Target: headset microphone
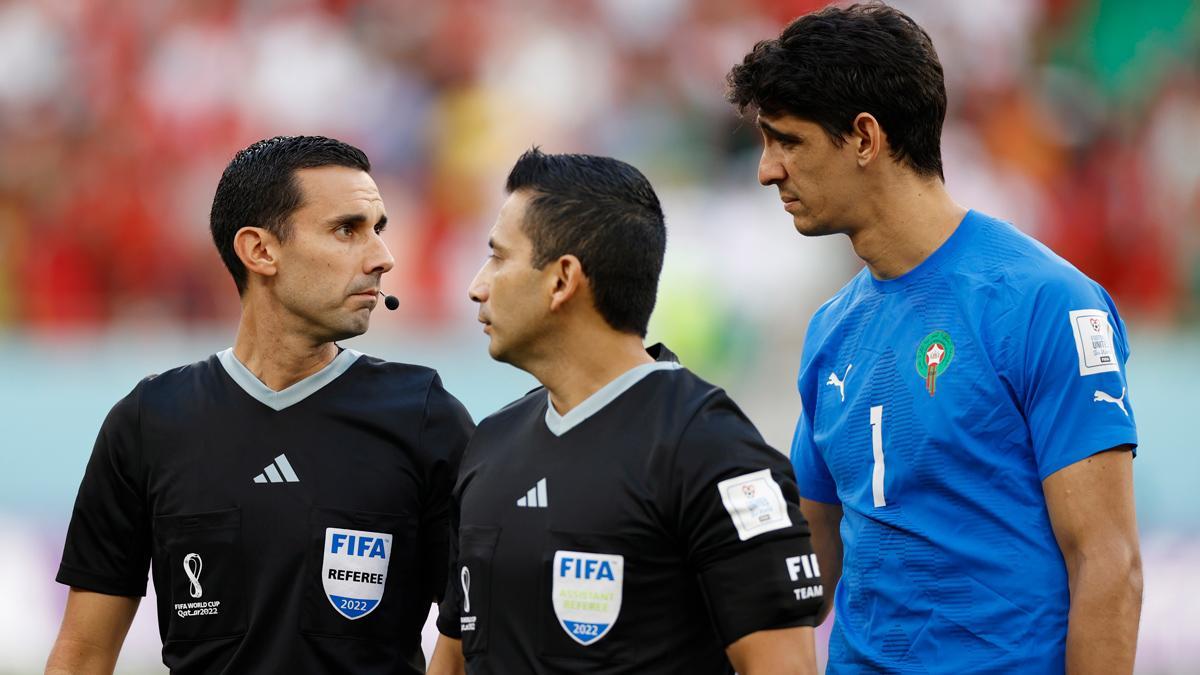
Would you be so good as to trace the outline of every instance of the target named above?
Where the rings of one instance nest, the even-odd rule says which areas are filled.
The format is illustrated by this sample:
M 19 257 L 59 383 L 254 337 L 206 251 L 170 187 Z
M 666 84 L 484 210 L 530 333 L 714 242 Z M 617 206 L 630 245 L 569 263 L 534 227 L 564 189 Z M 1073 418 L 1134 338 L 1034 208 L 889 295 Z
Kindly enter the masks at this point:
M 386 308 L 393 311 L 399 308 L 399 300 L 396 296 L 384 294 L 381 290 L 377 292 L 384 297 L 384 303 Z

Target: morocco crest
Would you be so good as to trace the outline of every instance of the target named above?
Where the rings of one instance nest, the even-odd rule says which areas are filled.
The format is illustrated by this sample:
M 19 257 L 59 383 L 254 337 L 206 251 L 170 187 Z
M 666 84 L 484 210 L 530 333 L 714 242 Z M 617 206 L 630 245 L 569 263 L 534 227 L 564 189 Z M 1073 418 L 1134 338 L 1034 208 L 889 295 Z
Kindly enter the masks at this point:
M 916 370 L 925 380 L 927 389 L 931 397 L 936 394 L 936 381 L 937 377 L 944 374 L 952 361 L 955 351 L 953 341 L 947 332 L 939 330 L 931 333 L 924 338 L 919 345 L 916 352 Z

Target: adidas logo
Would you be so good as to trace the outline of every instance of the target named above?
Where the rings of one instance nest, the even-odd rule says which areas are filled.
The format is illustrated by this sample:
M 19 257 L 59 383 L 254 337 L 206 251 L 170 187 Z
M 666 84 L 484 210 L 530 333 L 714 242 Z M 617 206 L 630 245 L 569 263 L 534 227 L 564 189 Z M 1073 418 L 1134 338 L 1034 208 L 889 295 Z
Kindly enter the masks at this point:
M 275 458 L 273 463 L 268 465 L 264 468 L 263 472 L 254 477 L 253 483 L 268 483 L 301 482 L 284 454 L 281 454 Z
M 516 503 L 518 507 L 539 508 L 548 508 L 547 486 L 547 482 L 544 477 L 538 481 L 534 487 L 529 489 L 526 495 L 518 499 Z

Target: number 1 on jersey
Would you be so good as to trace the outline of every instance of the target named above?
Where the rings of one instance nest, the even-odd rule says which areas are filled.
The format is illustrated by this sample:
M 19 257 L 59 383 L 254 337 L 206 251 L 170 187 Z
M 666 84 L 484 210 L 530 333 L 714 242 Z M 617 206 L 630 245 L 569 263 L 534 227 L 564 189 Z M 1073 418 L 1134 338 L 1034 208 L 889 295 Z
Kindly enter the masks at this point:
M 875 507 L 882 507 L 886 505 L 884 494 L 884 482 L 885 464 L 882 439 L 882 427 L 883 405 L 870 407 L 870 416 L 872 446 L 874 461 L 872 479 L 872 493 Z

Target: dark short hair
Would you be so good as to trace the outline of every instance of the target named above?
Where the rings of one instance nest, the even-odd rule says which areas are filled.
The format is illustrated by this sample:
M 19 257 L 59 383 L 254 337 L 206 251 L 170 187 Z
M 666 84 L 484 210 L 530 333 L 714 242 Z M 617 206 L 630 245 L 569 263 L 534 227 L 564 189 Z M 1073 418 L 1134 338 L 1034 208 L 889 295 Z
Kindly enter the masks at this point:
M 666 246 L 666 231 L 663 213 L 657 196 L 647 178 L 633 166 L 612 158 L 579 154 L 544 154 L 536 147 L 521 155 L 507 178 L 506 189 L 510 194 L 524 189 L 532 192 L 521 228 L 532 243 L 532 265 L 538 269 L 566 254 L 577 256 L 590 283 L 597 311 L 612 328 L 644 337 L 656 300 L 657 288 Z
M 752 107 L 767 115 L 792 115 L 818 123 L 838 146 L 852 130 L 852 121 L 862 111 L 874 115 L 887 134 L 893 159 L 907 162 L 918 174 L 943 176 L 940 140 L 947 104 L 942 67 L 929 35 L 906 14 L 884 4 L 856 4 L 845 8 L 829 7 L 793 20 L 776 39 L 760 41 L 727 76 L 728 100 L 742 112 Z
M 234 237 L 241 228 L 251 226 L 264 228 L 285 242 L 290 235 L 289 217 L 303 204 L 303 195 L 295 175 L 296 170 L 326 166 L 340 166 L 370 172 L 370 163 L 364 152 L 339 140 L 318 136 L 279 136 L 257 142 L 237 153 L 224 171 L 217 187 L 210 214 L 210 227 L 214 243 L 223 261 L 233 277 L 239 293 L 245 293 L 248 272 L 234 250 Z

